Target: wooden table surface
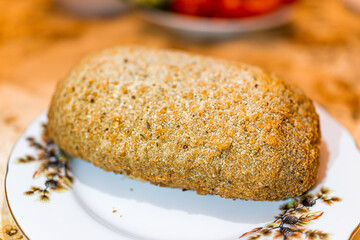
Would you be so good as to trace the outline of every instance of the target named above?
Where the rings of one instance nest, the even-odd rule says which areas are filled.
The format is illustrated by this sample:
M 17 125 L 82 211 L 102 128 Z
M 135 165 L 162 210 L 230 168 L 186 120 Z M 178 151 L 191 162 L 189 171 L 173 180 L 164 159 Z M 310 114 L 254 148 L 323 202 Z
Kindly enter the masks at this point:
M 81 19 L 67 14 L 49 0 L 0 0 L 0 165 L 1 187 L 0 202 L 2 221 L 0 228 L 0 239 L 22 239 L 20 232 L 12 236 L 6 235 L 10 228 L 16 228 L 9 215 L 3 194 L 3 180 L 8 156 L 12 147 L 25 128 L 38 114 L 47 109 L 56 82 L 65 76 L 73 65 L 83 56 L 89 52 L 113 45 L 132 44 L 180 49 L 212 56 L 255 64 L 275 73 L 302 88 L 309 97 L 324 107 L 350 131 L 359 147 L 360 145 L 360 16 L 346 9 L 342 3 L 337 0 L 318 1 L 304 0 L 297 7 L 291 24 L 275 30 L 244 35 L 222 41 L 196 40 L 182 37 L 141 21 L 133 12 L 112 18 L 100 19 Z

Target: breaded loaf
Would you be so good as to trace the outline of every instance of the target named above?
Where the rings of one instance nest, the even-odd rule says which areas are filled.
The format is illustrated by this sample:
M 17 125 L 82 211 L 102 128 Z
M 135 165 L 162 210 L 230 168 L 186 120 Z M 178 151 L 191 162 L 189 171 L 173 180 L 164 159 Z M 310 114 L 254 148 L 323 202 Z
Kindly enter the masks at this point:
M 103 50 L 85 58 L 75 67 L 67 77 L 58 84 L 49 109 L 47 130 L 51 138 L 65 151 L 74 156 L 90 162 L 103 169 L 162 186 L 193 190 L 200 194 L 217 194 L 224 198 L 254 200 L 277 200 L 297 196 L 308 190 L 316 181 L 319 162 L 319 149 L 320 139 L 319 120 L 312 102 L 297 88 L 286 83 L 272 74 L 253 66 L 174 51 L 153 49 L 137 46 L 127 46 Z

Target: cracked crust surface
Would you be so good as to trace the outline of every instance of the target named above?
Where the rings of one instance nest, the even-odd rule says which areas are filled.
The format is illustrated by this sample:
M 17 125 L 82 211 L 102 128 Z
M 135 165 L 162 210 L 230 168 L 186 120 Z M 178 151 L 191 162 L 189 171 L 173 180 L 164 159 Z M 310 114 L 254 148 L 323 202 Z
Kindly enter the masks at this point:
M 83 59 L 57 87 L 50 106 L 49 113 L 48 131 L 51 138 L 65 151 L 76 157 L 89 161 L 106 170 L 124 174 L 131 178 L 147 181 L 162 186 L 194 190 L 201 194 L 217 194 L 224 198 L 254 200 L 277 200 L 297 196 L 308 190 L 316 181 L 319 162 L 320 133 L 318 116 L 312 103 L 300 90 L 287 84 L 275 76 L 253 66 L 174 51 L 152 49 L 136 46 L 127 46 L 104 50 Z

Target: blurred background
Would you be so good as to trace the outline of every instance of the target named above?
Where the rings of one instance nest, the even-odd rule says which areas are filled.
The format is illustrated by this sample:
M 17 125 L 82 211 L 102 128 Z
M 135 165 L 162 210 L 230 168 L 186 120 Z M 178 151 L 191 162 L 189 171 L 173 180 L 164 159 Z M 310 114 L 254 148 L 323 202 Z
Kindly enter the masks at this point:
M 211 56 L 254 64 L 273 72 L 304 90 L 307 95 L 320 105 L 324 107 L 337 119 L 351 131 L 359 146 L 360 140 L 360 14 L 360 0 L 329 0 L 325 1 L 303 0 L 119 0 L 0 0 L 0 140 L 1 186 L 3 186 L 7 158 L 13 145 L 24 129 L 36 116 L 47 108 L 56 83 L 67 74 L 73 65 L 86 54 L 109 46 L 129 44 L 138 44 L 152 47 L 178 49 Z M 6 205 L 1 195 L 2 222 L 0 226 L 0 239 L 22 239 L 21 233 L 8 234 L 16 228 L 8 214 Z

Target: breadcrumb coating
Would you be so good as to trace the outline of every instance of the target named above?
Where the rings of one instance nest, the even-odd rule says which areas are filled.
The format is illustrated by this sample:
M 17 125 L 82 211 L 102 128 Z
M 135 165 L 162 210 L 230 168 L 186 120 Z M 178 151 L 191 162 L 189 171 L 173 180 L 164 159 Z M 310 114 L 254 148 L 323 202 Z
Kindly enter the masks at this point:
M 217 194 L 224 198 L 254 200 L 278 200 L 300 195 L 309 189 L 316 181 L 319 162 L 320 129 L 318 116 L 312 103 L 300 90 L 290 85 L 273 75 L 253 66 L 174 51 L 150 49 L 138 46 L 127 46 L 103 50 L 83 59 L 57 87 L 50 106 L 49 113 L 48 132 L 53 140 L 65 151 L 74 156 L 90 162 L 103 169 L 161 186 L 193 190 L 200 194 Z

